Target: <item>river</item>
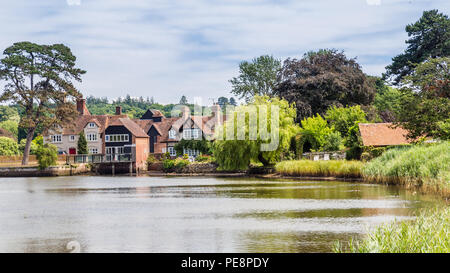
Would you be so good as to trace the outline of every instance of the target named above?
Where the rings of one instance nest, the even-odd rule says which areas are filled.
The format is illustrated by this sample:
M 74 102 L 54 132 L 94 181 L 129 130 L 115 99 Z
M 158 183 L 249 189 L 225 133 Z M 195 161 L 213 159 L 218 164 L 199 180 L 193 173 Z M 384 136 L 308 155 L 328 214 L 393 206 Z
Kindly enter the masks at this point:
M 351 237 L 360 238 L 372 227 L 389 221 L 409 219 L 421 208 L 440 205 L 435 197 L 413 193 L 397 187 L 359 183 L 332 181 L 267 180 L 243 178 L 185 177 L 74 176 L 70 177 L 32 178 L 0 178 L 0 252 L 68 252 L 68 243 L 75 244 L 75 249 L 84 252 L 330 252 L 336 240 L 348 241 Z

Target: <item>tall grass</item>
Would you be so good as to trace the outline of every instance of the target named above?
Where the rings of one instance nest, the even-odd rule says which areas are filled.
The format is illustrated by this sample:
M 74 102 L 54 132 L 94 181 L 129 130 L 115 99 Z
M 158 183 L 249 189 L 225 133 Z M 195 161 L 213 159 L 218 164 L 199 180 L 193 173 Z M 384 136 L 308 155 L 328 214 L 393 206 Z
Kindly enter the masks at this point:
M 408 187 L 415 186 L 419 186 L 426 190 L 431 190 L 446 195 L 450 194 L 450 142 L 442 142 L 444 143 L 429 145 L 418 145 L 392 149 L 385 152 L 379 157 L 367 163 L 363 169 L 363 175 L 366 180 L 382 183 L 397 184 L 401 184 Z
M 350 241 L 346 247 L 337 242 L 333 250 L 337 252 L 368 253 L 450 253 L 450 210 L 448 207 L 440 210 L 425 211 L 414 220 L 388 224 L 379 227 L 373 230 L 366 238 L 361 241 Z
M 361 177 L 362 173 L 362 168 L 364 165 L 364 163 L 357 161 L 334 160 L 324 161 L 297 160 L 290 161 L 283 161 L 276 164 L 275 168 L 278 173 L 283 175 L 290 176 L 308 176 L 315 177 L 319 176 L 323 177 L 327 176 L 336 177 L 353 178 L 357 178 Z

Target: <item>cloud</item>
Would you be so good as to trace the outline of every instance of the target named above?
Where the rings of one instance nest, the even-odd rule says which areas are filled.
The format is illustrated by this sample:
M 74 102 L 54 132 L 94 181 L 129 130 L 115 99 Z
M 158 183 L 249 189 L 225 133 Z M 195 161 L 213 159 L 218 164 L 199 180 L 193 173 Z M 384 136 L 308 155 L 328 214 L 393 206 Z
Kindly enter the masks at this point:
M 363 0 L 313 1 L 284 0 L 280 1 L 258 0 L 249 1 L 227 0 L 141 0 L 100 0 L 82 1 L 62 1 L 46 0 L 36 1 L 16 0 L 0 9 L 0 36 L 0 51 L 17 41 L 29 40 L 39 43 L 63 43 L 69 46 L 77 57 L 77 64 L 87 72 L 78 88 L 86 95 L 117 97 L 129 93 L 133 96 L 153 96 L 159 103 L 177 102 L 184 93 L 189 99 L 199 95 L 206 102 L 210 97 L 231 96 L 229 79 L 237 74 L 239 62 L 264 54 L 271 54 L 278 58 L 300 57 L 307 51 L 322 48 L 344 49 L 348 57 L 357 57 L 366 73 L 381 75 L 391 58 L 404 50 L 406 35 L 403 27 L 419 18 L 425 9 L 436 8 L 448 14 L 450 10 L 448 0 L 433 0 L 415 1 L 399 0 L 385 1 L 375 8 Z
M 366 0 L 367 4 L 370 5 L 377 5 L 377 6 L 381 4 L 381 0 Z
M 68 5 L 70 6 L 77 5 L 77 6 L 81 5 L 81 0 L 66 0 Z

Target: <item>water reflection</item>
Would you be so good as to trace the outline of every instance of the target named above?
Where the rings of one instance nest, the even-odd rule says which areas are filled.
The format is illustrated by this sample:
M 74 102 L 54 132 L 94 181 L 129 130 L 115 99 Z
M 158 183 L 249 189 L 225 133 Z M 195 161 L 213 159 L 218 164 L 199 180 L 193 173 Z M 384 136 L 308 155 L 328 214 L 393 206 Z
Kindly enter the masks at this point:
M 67 243 L 71 241 L 79 241 L 82 252 L 329 252 L 335 240 L 348 240 L 352 237 L 361 237 L 369 228 L 384 222 L 396 219 L 407 219 L 422 207 L 441 205 L 432 196 L 414 195 L 395 187 L 328 181 L 310 181 L 243 179 L 205 178 L 109 177 L 78 176 L 74 177 L 34 178 L 0 178 L 0 252 L 68 252 Z

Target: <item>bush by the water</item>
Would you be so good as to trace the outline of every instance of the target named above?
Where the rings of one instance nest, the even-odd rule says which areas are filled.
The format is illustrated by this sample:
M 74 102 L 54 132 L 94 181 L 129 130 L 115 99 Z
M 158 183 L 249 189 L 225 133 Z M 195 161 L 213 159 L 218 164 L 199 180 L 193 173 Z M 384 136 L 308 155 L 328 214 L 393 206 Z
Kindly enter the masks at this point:
M 49 144 L 40 145 L 36 152 L 36 156 L 38 161 L 38 168 L 42 170 L 50 166 L 56 165 L 58 156 L 57 155 L 57 147 L 53 145 Z
M 361 177 L 361 171 L 364 163 L 357 161 L 335 160 L 312 161 L 310 160 L 293 160 L 291 161 L 283 161 L 276 164 L 275 168 L 277 173 L 284 175 L 293 176 L 326 176 L 343 177 L 354 178 Z
M 183 168 L 189 164 L 190 164 L 189 160 L 182 158 L 178 158 L 174 159 L 167 159 L 163 160 L 163 171 L 166 172 L 174 172 L 172 171 L 178 172 L 182 170 Z
M 0 155 L 11 156 L 20 154 L 19 153 L 19 147 L 16 141 L 10 138 L 6 137 L 0 137 Z
M 434 191 L 450 193 L 450 143 L 449 141 L 437 144 L 416 145 L 401 147 L 388 150 L 379 157 L 366 164 L 363 170 L 363 176 L 369 180 L 384 183 L 402 184 L 408 186 L 423 186 Z
M 399 223 L 393 223 L 381 226 L 372 231 L 367 238 L 360 241 L 355 241 L 351 240 L 348 245 L 342 245 L 338 242 L 335 246 L 334 252 L 372 253 L 450 253 L 450 209 L 447 208 L 439 210 L 425 211 L 413 221 L 406 221 Z

